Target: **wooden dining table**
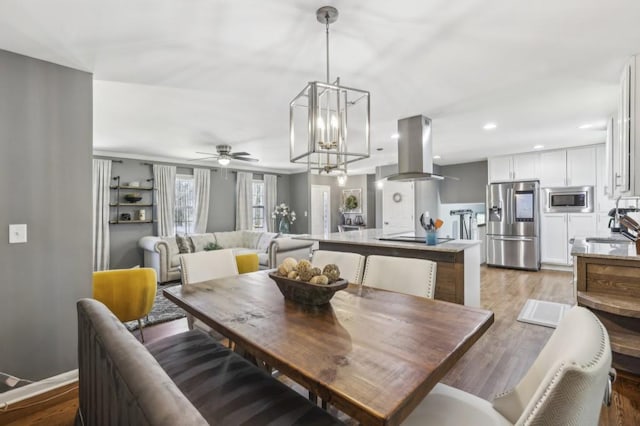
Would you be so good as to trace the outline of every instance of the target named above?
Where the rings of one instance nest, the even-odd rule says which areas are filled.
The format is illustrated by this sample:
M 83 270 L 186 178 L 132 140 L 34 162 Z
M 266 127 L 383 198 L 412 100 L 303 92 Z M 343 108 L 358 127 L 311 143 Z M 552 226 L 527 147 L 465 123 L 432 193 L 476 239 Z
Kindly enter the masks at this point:
M 251 354 L 284 374 L 364 425 L 399 425 L 464 354 L 493 323 L 493 313 L 482 309 L 354 285 L 336 293 L 328 305 L 318 306 L 302 305 L 284 298 L 266 270 L 184 286 L 177 286 L 162 290 L 165 296 L 183 309 L 245 349 Z

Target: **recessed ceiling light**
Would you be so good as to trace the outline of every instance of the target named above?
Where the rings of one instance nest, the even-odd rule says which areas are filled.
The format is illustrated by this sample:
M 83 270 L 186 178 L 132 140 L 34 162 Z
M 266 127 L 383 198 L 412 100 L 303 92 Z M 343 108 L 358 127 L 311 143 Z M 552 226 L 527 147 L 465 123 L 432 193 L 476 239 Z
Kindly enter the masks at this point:
M 399 138 L 399 134 L 397 133 L 395 133 L 391 135 L 391 139 L 393 139 L 398 140 Z
M 532 148 L 535 150 L 539 150 L 544 148 L 544 145 L 536 145 Z
M 593 127 L 593 124 L 584 124 L 580 126 L 579 125 L 579 129 L 586 130 L 584 129 L 589 129 Z
M 486 123 L 483 127 L 484 130 L 492 130 L 497 128 L 497 125 L 494 123 Z
M 441 159 L 441 156 L 439 155 L 435 155 L 434 154 L 433 159 Z

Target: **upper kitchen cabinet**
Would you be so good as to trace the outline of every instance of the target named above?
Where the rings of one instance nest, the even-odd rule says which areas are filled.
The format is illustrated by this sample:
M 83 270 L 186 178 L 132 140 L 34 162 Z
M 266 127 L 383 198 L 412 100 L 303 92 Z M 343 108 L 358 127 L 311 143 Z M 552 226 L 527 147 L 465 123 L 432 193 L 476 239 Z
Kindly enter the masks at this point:
M 540 153 L 539 177 L 541 187 L 585 186 L 592 186 L 596 184 L 596 177 L 594 172 L 596 167 L 596 153 L 594 145 L 589 147 L 560 150 L 548 151 Z
M 640 93 L 636 95 L 637 77 L 636 71 L 639 58 L 635 55 L 624 68 L 620 80 L 620 93 L 616 126 L 609 152 L 612 156 L 610 178 L 613 185 L 613 197 L 621 195 L 627 197 L 640 195 L 640 173 L 635 173 L 640 169 L 639 158 L 636 158 L 636 151 L 640 145 L 639 136 L 636 131 L 636 124 L 640 111 L 635 107 Z
M 555 151 L 548 151 L 540 153 L 540 157 L 539 178 L 541 187 L 550 187 L 565 186 L 567 169 L 566 164 L 567 155 L 566 154 L 566 150 L 557 150 Z
M 594 171 L 596 167 L 596 149 L 593 145 L 588 147 L 569 149 L 567 151 L 566 157 L 567 161 L 566 170 L 567 174 L 566 181 L 566 186 L 592 186 L 596 185 L 596 175 Z
M 539 160 L 539 153 L 527 153 L 517 155 L 489 158 L 488 163 L 489 183 L 495 182 L 514 181 L 533 179 L 537 179 L 537 171 Z

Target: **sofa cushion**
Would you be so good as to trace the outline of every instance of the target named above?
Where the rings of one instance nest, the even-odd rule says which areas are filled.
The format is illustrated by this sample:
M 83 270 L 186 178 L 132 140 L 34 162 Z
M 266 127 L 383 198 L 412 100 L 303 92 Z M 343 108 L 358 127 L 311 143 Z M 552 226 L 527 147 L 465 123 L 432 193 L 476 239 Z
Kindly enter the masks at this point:
M 279 235 L 280 234 L 276 233 L 263 232 L 257 245 L 256 244 L 256 249 L 260 252 L 267 253 L 271 241 Z
M 216 236 L 212 233 L 206 233 L 202 234 L 194 234 L 190 236 L 195 252 L 203 251 L 206 246 L 212 243 L 216 243 Z
M 228 232 L 216 232 L 214 233 L 217 243 L 223 248 L 229 248 L 244 247 L 243 235 L 243 231 L 230 231 Z
M 256 249 L 259 241 L 263 235 L 263 231 L 254 231 L 244 230 L 246 231 L 241 231 L 243 236 L 243 242 L 241 246 L 247 248 Z

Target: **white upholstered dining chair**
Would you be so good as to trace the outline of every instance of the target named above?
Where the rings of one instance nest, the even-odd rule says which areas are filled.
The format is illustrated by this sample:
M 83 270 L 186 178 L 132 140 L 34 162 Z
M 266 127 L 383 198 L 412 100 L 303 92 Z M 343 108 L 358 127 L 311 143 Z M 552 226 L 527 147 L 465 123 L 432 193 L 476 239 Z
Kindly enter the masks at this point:
M 346 279 L 349 283 L 358 284 L 362 284 L 362 278 L 365 262 L 365 256 L 356 253 L 331 251 L 323 250 L 316 250 L 313 254 L 311 262 L 313 266 L 321 268 L 328 264 L 333 264 L 337 265 L 340 271 L 340 277 Z
M 229 276 L 235 276 L 239 275 L 238 269 L 235 257 L 231 249 L 224 249 L 220 250 L 204 251 L 180 255 L 181 277 L 183 286 L 218 278 Z M 211 329 L 203 323 L 194 319 L 192 315 L 187 314 L 189 329 L 193 329 L 194 326 L 211 334 Z
M 602 402 L 610 397 L 610 372 L 612 357 L 609 338 L 605 328 L 593 313 L 583 307 L 574 307 L 566 314 L 529 370 L 514 389 L 497 396 L 492 403 L 465 392 L 439 383 L 418 406 L 404 422 L 404 426 L 457 425 L 511 425 L 515 424 L 566 425 L 597 425 Z
M 408 258 L 388 256 L 371 255 L 367 257 L 364 275 L 362 282 L 363 285 L 412 295 L 430 298 L 434 297 L 436 281 L 436 269 L 437 263 L 424 259 Z

